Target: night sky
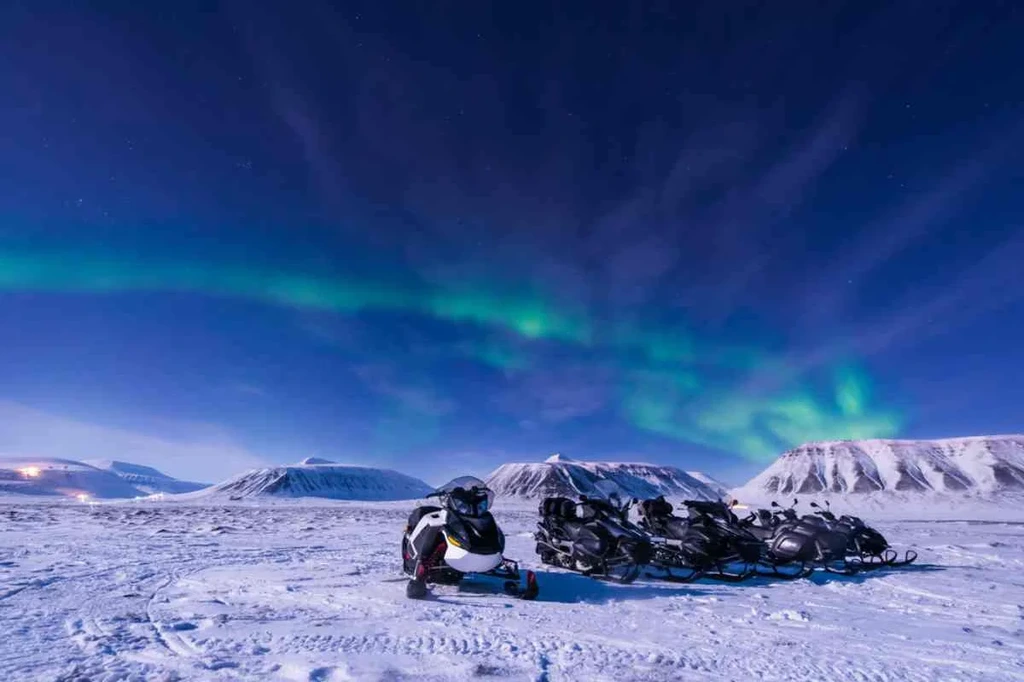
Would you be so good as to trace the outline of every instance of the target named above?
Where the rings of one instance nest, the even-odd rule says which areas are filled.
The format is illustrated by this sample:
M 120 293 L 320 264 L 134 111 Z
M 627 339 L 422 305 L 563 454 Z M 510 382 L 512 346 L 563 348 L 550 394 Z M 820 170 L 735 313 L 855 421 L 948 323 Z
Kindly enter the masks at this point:
M 812 439 L 939 437 L 1020 431 L 1024 390 L 1024 10 L 1020 3 L 487 2 L 3 2 L 0 29 L 0 453 L 131 459 L 185 478 L 214 481 L 247 467 L 311 456 L 398 469 L 432 482 L 560 452 L 575 458 L 642 460 L 702 469 L 739 484 L 787 448 Z

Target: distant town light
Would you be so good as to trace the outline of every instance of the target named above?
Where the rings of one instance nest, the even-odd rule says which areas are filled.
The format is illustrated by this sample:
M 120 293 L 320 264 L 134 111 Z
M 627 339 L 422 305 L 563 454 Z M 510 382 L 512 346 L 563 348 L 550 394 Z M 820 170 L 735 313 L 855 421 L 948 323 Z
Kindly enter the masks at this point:
M 39 477 L 41 473 L 41 469 L 36 466 L 29 466 L 18 469 L 18 472 L 27 478 L 34 478 Z
M 81 502 L 87 502 L 90 498 L 90 496 L 86 493 L 80 493 L 76 495 L 76 499 Z

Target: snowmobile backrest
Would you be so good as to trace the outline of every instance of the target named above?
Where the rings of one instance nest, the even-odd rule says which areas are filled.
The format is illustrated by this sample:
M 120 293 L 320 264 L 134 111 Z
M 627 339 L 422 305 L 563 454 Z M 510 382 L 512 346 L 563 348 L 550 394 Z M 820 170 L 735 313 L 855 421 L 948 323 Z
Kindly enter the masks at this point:
M 658 517 L 671 515 L 673 510 L 673 506 L 665 500 L 663 496 L 642 501 L 640 507 L 641 514 L 645 517 Z
M 569 520 L 574 520 L 577 518 L 576 509 L 576 502 L 568 498 L 562 497 L 551 497 L 543 500 L 540 507 L 541 516 L 552 516 L 560 519 Z

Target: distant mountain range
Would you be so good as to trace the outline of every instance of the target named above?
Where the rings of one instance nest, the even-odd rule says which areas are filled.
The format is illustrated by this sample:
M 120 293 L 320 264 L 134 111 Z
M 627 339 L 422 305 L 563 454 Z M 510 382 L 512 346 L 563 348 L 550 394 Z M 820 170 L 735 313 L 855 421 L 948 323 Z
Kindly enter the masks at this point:
M 84 460 L 85 464 L 113 473 L 142 492 L 148 494 L 175 494 L 193 492 L 207 487 L 211 484 L 179 480 L 171 477 L 152 467 L 114 460 Z
M 203 484 L 178 481 L 152 468 L 115 461 L 99 461 L 92 463 L 56 458 L 19 457 L 15 458 L 0 458 L 0 493 L 86 499 L 109 499 L 143 497 L 156 492 L 178 493 L 187 492 L 201 488 Z
M 904 498 L 938 495 L 980 497 L 1024 492 L 1024 435 L 1009 435 L 930 440 L 879 440 L 812 442 L 786 452 L 755 478 L 731 493 L 741 500 L 759 500 L 797 495 L 854 497 L 882 493 L 898 494 Z
M 189 495 L 189 498 L 219 498 L 233 500 L 257 498 L 302 498 L 306 497 L 347 500 L 377 501 L 418 499 L 432 491 L 432 487 L 420 480 L 392 470 L 339 464 L 319 458 L 308 458 L 296 464 L 251 470 L 217 485 Z
M 878 440 L 811 442 L 788 451 L 745 485 L 727 492 L 725 485 L 705 473 L 646 463 L 578 461 L 556 454 L 542 462 L 502 464 L 486 480 L 499 497 L 533 500 L 549 496 L 606 496 L 614 492 L 625 498 L 664 495 L 672 500 L 736 498 L 743 503 L 789 502 L 793 499 L 841 502 L 843 508 L 931 514 L 941 511 L 951 518 L 986 507 L 999 518 L 1005 517 L 1009 499 L 1024 509 L 1024 435 L 1009 435 L 930 440 Z M 312 498 L 373 501 L 420 499 L 434 488 L 423 481 L 392 470 L 339 464 L 325 459 L 308 458 L 296 464 L 253 469 L 214 486 L 177 480 L 153 468 L 116 460 L 77 461 L 57 458 L 0 458 L 0 493 L 75 499 L 128 499 L 160 494 L 166 499 L 209 501 Z
M 596 462 L 575 461 L 557 453 L 543 462 L 527 463 L 508 463 L 497 468 L 487 479 L 488 486 L 500 497 L 534 499 L 552 496 L 566 496 L 575 498 L 581 495 L 601 497 L 616 491 L 622 498 L 635 497 L 644 499 L 661 495 L 676 498 L 713 500 L 719 498 L 719 492 L 713 487 L 694 476 L 676 467 L 638 463 Z

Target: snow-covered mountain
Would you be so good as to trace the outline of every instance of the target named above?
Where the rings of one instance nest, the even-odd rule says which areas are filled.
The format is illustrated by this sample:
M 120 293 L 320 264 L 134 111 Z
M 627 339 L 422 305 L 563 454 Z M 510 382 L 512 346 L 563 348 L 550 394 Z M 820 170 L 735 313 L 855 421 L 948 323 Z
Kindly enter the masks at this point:
M 527 499 L 534 499 L 551 496 L 567 496 L 575 498 L 581 494 L 596 497 L 616 492 L 623 497 L 649 498 L 659 495 L 689 499 L 719 499 L 718 494 L 707 485 L 676 467 L 638 463 L 592 462 L 574 461 L 557 453 L 541 463 L 509 463 L 499 466 L 487 479 L 488 485 L 498 496 Z
M 103 499 L 143 497 L 146 493 L 114 473 L 77 461 L 55 458 L 29 457 L 0 458 L 0 494 L 15 494 L 85 499 L 98 498 Z
M 392 470 L 340 464 L 317 458 L 308 458 L 297 464 L 251 470 L 212 487 L 192 494 L 186 497 L 218 497 L 232 499 L 261 498 L 269 497 L 296 498 L 308 497 L 344 500 L 380 501 L 418 499 L 432 491 L 432 487 L 420 480 Z
M 209 484 L 186 481 L 173 478 L 152 467 L 114 460 L 84 460 L 84 463 L 99 469 L 111 472 L 138 489 L 148 494 L 164 493 L 169 494 L 190 493 L 208 487 Z
M 704 472 L 698 471 L 686 471 L 688 475 L 706 485 L 720 497 L 725 497 L 728 493 L 730 486 Z
M 812 442 L 786 452 L 760 474 L 732 494 L 741 500 L 763 500 L 778 496 L 807 495 L 830 495 L 853 496 L 877 493 L 899 493 L 903 498 L 930 494 L 981 497 L 1004 493 L 1024 493 L 1024 435 L 1010 435 L 931 440 L 880 440 Z

